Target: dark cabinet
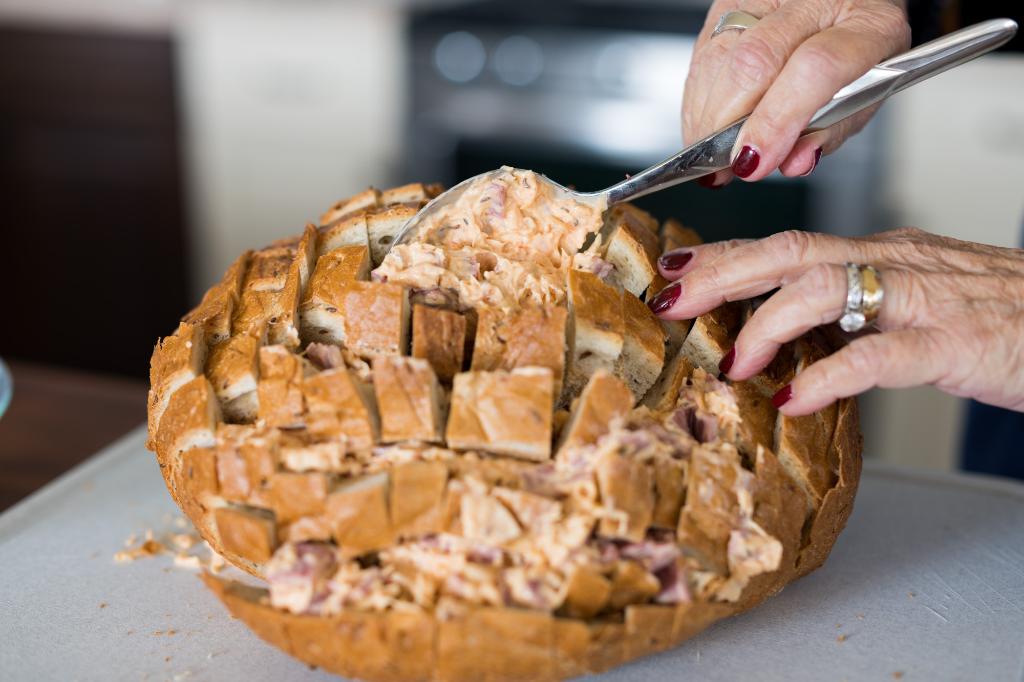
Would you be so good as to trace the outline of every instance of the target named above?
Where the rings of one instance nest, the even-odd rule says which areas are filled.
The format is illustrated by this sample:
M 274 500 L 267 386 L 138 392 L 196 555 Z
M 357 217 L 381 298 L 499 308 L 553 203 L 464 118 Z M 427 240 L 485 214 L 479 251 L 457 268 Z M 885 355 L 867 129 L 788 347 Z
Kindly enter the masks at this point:
M 144 376 L 155 337 L 168 332 L 187 306 L 186 247 L 173 70 L 173 46 L 168 37 L 91 34 L 0 28 L 0 268 L 2 273 L 0 355 L 132 375 Z

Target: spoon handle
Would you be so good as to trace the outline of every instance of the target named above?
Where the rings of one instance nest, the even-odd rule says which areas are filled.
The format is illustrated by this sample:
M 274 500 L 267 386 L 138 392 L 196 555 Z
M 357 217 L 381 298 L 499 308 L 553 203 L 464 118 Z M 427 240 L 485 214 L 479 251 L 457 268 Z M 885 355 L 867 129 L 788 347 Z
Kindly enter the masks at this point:
M 1018 25 L 1010 19 L 994 19 L 973 25 L 924 44 L 880 64 L 837 92 L 829 102 L 815 113 L 805 129 L 806 133 L 826 128 L 885 99 L 892 94 L 995 49 L 1012 38 Z M 595 195 L 605 196 L 609 205 L 639 197 L 730 167 L 733 148 L 747 116 L 682 150 L 677 154 Z

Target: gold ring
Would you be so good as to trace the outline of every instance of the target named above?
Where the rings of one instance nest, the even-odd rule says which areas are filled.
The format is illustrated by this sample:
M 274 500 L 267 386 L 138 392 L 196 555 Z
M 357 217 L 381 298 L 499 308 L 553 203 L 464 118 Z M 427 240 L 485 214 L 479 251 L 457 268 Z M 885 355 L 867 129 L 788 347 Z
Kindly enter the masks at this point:
M 752 27 L 757 24 L 760 19 L 752 14 L 741 11 L 731 11 L 723 14 L 719 19 L 711 35 L 712 39 L 725 31 L 732 30 L 737 30 L 742 31 Z
M 880 274 L 873 266 L 846 263 L 847 285 L 847 295 L 843 314 L 839 320 L 840 327 L 847 332 L 856 332 L 873 323 L 878 317 L 884 297 L 884 291 Z

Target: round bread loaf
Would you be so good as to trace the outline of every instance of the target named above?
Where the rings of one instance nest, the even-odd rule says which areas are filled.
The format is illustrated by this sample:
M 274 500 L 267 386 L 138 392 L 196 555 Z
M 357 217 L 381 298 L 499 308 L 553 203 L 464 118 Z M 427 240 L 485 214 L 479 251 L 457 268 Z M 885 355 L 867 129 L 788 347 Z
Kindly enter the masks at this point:
M 206 584 L 259 636 L 305 662 L 346 676 L 370 680 L 547 680 L 596 672 L 677 644 L 719 619 L 751 607 L 823 563 L 851 511 L 861 467 L 857 404 L 850 398 L 808 417 L 790 418 L 776 412 L 769 398 L 804 367 L 827 354 L 830 344 L 816 331 L 785 347 L 762 374 L 741 383 L 717 378 L 717 365 L 751 310 L 746 303 L 729 304 L 690 322 L 659 322 L 642 301 L 665 285 L 653 265 L 659 250 L 700 243 L 694 232 L 624 204 L 603 213 L 535 193 L 532 174 L 514 171 L 454 208 L 418 246 L 389 248 L 397 233 L 441 188 L 416 184 L 382 191 L 372 189 L 338 203 L 299 236 L 241 256 L 152 355 L 148 437 L 172 496 L 209 544 L 230 562 L 268 582 L 264 589 L 205 575 Z

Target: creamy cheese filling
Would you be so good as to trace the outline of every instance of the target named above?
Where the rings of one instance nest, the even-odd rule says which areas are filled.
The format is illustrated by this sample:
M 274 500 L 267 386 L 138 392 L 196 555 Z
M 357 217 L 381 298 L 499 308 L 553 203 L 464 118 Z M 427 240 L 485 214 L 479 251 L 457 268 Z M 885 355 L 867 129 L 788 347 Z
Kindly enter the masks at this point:
M 374 280 L 400 283 L 420 291 L 438 288 L 454 291 L 464 309 L 484 305 L 508 309 L 522 305 L 559 303 L 565 299 L 566 271 L 575 266 L 601 273 L 607 266 L 592 253 L 578 254 L 589 236 L 601 228 L 603 207 L 578 201 L 556 189 L 533 172 L 505 167 L 498 174 L 474 181 L 454 202 L 423 218 L 415 242 L 394 246 L 373 274 Z
M 755 474 L 744 469 L 734 447 L 718 441 L 719 421 L 727 422 L 733 416 L 735 400 L 728 386 L 699 372 L 681 394 L 679 406 L 671 412 L 654 414 L 642 407 L 610 424 L 609 432 L 592 444 L 561 450 L 554 461 L 524 470 L 522 489 L 489 484 L 469 473 L 448 482 L 448 494 L 458 498 L 458 519 L 449 532 L 416 536 L 375 554 L 369 563 L 342 560 L 335 547 L 314 543 L 284 544 L 268 565 L 272 605 L 296 613 L 335 614 L 347 608 L 370 610 L 403 609 L 439 610 L 443 604 L 513 606 L 555 612 L 566 603 L 573 574 L 581 568 L 615 581 L 624 563 L 639 566 L 639 575 L 654 586 L 647 598 L 656 603 L 675 604 L 702 598 L 736 602 L 751 577 L 777 569 L 782 556 L 782 544 L 754 521 Z M 712 447 L 714 465 L 723 468 L 722 474 L 697 483 L 695 493 L 703 503 L 722 498 L 722 486 L 735 503 L 715 510 L 730 526 L 722 549 L 724 565 L 716 570 L 695 557 L 677 540 L 675 528 L 649 527 L 640 541 L 602 535 L 599 523 L 628 515 L 603 496 L 595 474 L 600 462 L 611 454 L 656 467 L 659 460 L 689 461 L 695 448 Z M 445 449 L 381 448 L 376 454 L 389 460 L 444 459 Z

